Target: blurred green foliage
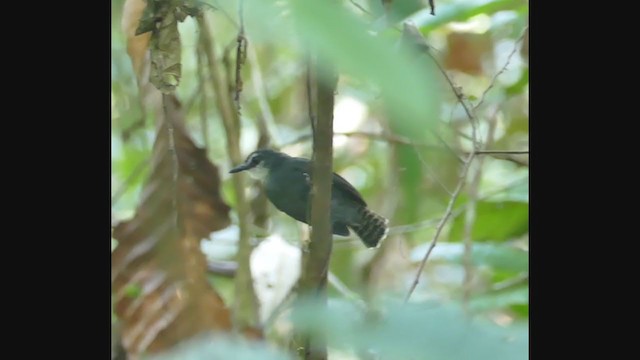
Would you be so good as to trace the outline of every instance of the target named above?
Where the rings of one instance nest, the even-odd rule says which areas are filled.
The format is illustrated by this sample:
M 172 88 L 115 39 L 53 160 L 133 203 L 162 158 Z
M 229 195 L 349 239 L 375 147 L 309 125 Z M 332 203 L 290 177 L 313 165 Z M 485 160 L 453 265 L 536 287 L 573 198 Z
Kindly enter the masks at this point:
M 471 149 L 469 120 L 430 57 L 408 54 L 399 46 L 401 21 L 412 21 L 426 38 L 436 58 L 469 56 L 456 51 L 451 34 L 486 34 L 489 46 L 480 60 L 482 74 L 470 74 L 459 68 L 445 68 L 470 102 L 477 103 L 507 60 L 528 22 L 528 3 L 518 0 L 436 1 L 436 16 L 430 16 L 427 1 L 395 1 L 390 27 L 383 29 L 380 2 L 352 0 L 367 11 L 362 11 L 350 1 L 334 2 L 292 0 L 277 2 L 246 0 L 244 17 L 251 55 L 243 68 L 242 117 L 242 148 L 246 155 L 255 148 L 258 137 L 257 119 L 265 119 L 274 144 L 293 156 L 311 156 L 310 138 L 295 140 L 310 133 L 304 76 L 306 48 L 314 48 L 340 69 L 341 77 L 336 97 L 335 132 L 389 134 L 420 145 L 409 145 L 369 136 L 336 136 L 334 140 L 334 168 L 358 188 L 372 209 L 391 219 L 392 232 L 382 249 L 384 257 L 362 247 L 356 238 L 336 238 L 331 271 L 363 299 L 402 298 L 416 275 L 417 266 L 429 244 L 458 179 L 460 163 L 433 133 L 438 133 L 457 152 Z M 463 264 L 464 207 L 470 197 L 464 190 L 454 207 L 455 211 L 427 265 L 409 307 L 385 304 L 386 322 L 374 328 L 348 321 L 358 314 L 335 288 L 329 287 L 333 312 L 302 319 L 324 321 L 331 335 L 330 346 L 335 349 L 373 348 L 392 359 L 522 359 L 527 358 L 528 282 L 528 167 L 519 162 L 485 156 L 472 235 L 473 244 L 472 263 L 478 279 L 467 305 L 476 320 L 470 325 L 460 313 Z M 111 212 L 117 222 L 131 216 L 138 204 L 155 135 L 153 114 L 143 111 L 120 23 L 123 0 L 112 1 L 112 194 L 120 194 Z M 182 41 L 182 78 L 176 94 L 187 109 L 187 127 L 198 145 L 209 139 L 208 156 L 220 167 L 225 201 L 234 207 L 233 189 L 227 171 L 230 167 L 221 120 L 211 91 L 206 92 L 206 103 L 200 102 L 197 69 L 198 28 L 191 18 L 178 25 Z M 488 121 L 497 121 L 493 149 L 528 150 L 528 62 L 518 50 L 501 76 L 497 78 L 476 114 L 480 122 L 478 133 L 486 137 Z M 235 47 L 238 1 L 207 1 L 217 9 L 208 11 L 219 54 Z M 270 206 L 270 232 L 279 234 L 294 245 L 304 236 L 299 225 Z M 234 354 L 233 358 L 242 358 L 236 344 L 185 346 L 180 359 L 204 358 L 198 354 Z M 234 301 L 229 280 L 212 275 L 212 282 L 228 302 Z M 207 134 L 201 130 L 200 107 L 206 107 Z M 229 260 L 229 251 L 210 255 Z M 248 360 L 255 353 L 245 347 Z M 213 233 L 211 239 L 219 242 L 219 234 Z M 274 337 L 287 337 L 276 330 Z M 273 359 L 287 358 L 275 353 Z

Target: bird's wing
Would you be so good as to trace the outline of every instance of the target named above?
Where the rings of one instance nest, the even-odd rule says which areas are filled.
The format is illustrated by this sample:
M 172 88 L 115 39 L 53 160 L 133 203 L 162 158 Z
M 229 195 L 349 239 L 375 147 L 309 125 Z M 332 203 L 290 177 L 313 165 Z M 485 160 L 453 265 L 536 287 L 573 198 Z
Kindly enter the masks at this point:
M 353 201 L 364 206 L 368 206 L 362 197 L 360 193 L 345 179 L 339 175 L 334 172 L 333 175 L 333 181 L 332 186 L 334 192 L 339 191 Z M 311 162 L 309 160 L 300 158 L 295 158 L 296 162 L 296 168 L 303 172 L 308 180 L 309 185 L 311 186 L 311 181 L 310 177 L 312 172 Z
M 366 203 L 358 191 L 345 179 L 339 175 L 333 172 L 333 183 L 332 185 L 334 189 L 339 189 L 352 200 L 359 204 L 360 204 L 366 207 L 367 205 Z

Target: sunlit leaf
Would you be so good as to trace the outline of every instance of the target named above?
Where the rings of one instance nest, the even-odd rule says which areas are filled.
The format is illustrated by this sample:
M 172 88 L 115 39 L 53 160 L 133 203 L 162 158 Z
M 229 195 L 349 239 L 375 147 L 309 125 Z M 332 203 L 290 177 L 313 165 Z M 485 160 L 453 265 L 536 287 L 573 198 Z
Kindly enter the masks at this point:
M 478 201 L 476 211 L 476 220 L 473 227 L 472 236 L 474 241 L 502 241 L 514 238 L 522 235 L 528 232 L 529 216 L 529 207 L 528 203 L 510 201 L 500 202 Z M 462 240 L 465 216 L 459 216 L 454 221 L 449 236 L 450 241 L 457 241 Z

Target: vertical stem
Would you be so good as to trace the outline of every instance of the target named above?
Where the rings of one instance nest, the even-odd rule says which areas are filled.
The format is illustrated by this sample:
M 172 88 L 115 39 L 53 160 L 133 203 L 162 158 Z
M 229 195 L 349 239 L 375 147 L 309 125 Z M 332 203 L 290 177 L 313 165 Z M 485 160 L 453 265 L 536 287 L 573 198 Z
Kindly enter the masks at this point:
M 233 321 L 236 329 L 243 330 L 256 327 L 259 320 L 258 304 L 253 285 L 250 268 L 250 256 L 252 249 L 249 234 L 249 207 L 245 197 L 245 187 L 244 174 L 240 173 L 233 176 L 233 181 L 239 221 L 238 225 L 240 229 L 237 258 L 238 268 L 235 278 L 235 298 L 233 312 Z M 214 40 L 210 33 L 205 16 L 197 17 L 200 28 L 200 32 L 205 37 L 203 42 L 216 97 L 217 107 L 222 119 L 227 137 L 227 150 L 232 163 L 237 165 L 243 161 L 240 149 L 240 123 L 238 117 L 238 112 L 234 110 L 234 102 L 230 92 L 235 87 L 229 86 L 231 80 L 226 78 L 215 61 L 216 57 Z
M 317 104 L 315 115 L 316 122 L 314 128 L 311 202 L 311 223 L 312 229 L 307 261 L 304 263 L 303 276 L 301 280 L 301 291 L 322 306 L 326 306 L 327 298 L 327 278 L 332 247 L 332 232 L 330 212 L 333 171 L 332 170 L 333 144 L 333 121 L 334 95 L 338 80 L 338 76 L 334 69 L 327 66 L 319 67 L 319 62 L 311 60 L 313 76 L 308 80 L 312 87 L 310 94 L 315 94 L 313 103 Z M 327 359 L 326 340 L 324 336 L 317 333 L 313 337 L 305 336 L 304 341 L 304 359 Z
M 482 169 L 484 161 L 484 157 L 479 157 L 475 164 L 475 169 L 473 169 L 470 183 L 468 187 L 468 193 L 469 199 L 465 207 L 465 217 L 463 239 L 464 246 L 463 261 L 464 272 L 463 287 L 463 308 L 468 311 L 468 303 L 472 292 L 474 277 L 474 268 L 472 259 L 473 245 L 473 240 L 472 233 L 476 218 L 476 211 L 478 196 L 479 184 L 482 177 Z M 496 116 L 498 109 L 498 107 L 490 120 L 488 132 L 484 147 L 487 148 L 491 146 L 494 136 L 497 123 Z M 474 144 L 474 149 L 478 149 L 481 145 L 475 146 L 475 145 L 481 142 L 474 138 Z

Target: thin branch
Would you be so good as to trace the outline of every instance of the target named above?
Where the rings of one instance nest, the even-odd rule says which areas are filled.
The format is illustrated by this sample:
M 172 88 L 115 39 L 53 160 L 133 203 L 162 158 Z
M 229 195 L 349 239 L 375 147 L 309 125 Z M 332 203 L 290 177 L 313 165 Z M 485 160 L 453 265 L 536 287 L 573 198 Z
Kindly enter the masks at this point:
M 424 51 L 431 58 L 443 75 L 449 84 L 458 100 L 463 107 L 472 125 L 474 144 L 473 150 L 466 159 L 463 165 L 457 185 L 452 195 L 445 211 L 445 215 L 441 219 L 438 224 L 434 237 L 424 257 L 421 262 L 414 280 L 403 302 L 407 303 L 416 288 L 425 265 L 431 253 L 436 245 L 444 226 L 452 214 L 453 206 L 459 195 L 465 183 L 467 174 L 471 163 L 475 157 L 475 151 L 478 150 L 478 144 L 476 134 L 477 119 L 473 110 L 468 107 L 464 100 L 464 97 L 460 88 L 454 84 L 453 80 L 448 75 L 442 66 L 430 51 Z M 415 29 L 415 26 L 406 23 L 404 28 Z
M 311 211 L 309 224 L 312 228 L 311 239 L 303 266 L 300 291 L 311 297 L 325 308 L 327 301 L 327 279 L 332 247 L 332 230 L 330 212 L 331 206 L 333 151 L 333 130 L 334 96 L 338 81 L 338 75 L 335 69 L 329 64 L 320 64 L 316 61 L 310 61 L 310 68 L 313 72 L 313 80 L 309 82 L 316 91 L 309 91 L 312 100 L 310 105 L 315 105 L 315 112 L 311 111 L 311 115 L 316 114 L 315 120 L 313 143 L 313 155 L 311 179 L 310 207 Z M 318 334 L 313 335 L 303 334 L 302 341 L 304 348 L 305 359 L 322 360 L 327 360 L 327 346 L 325 336 Z M 314 117 L 310 116 L 313 123 Z
M 124 142 L 128 141 L 131 137 L 134 132 L 140 129 L 143 129 L 145 125 L 145 116 L 143 115 L 138 119 L 125 128 L 121 131 L 121 135 Z M 142 111 L 144 112 L 144 108 Z
M 243 9 L 244 2 L 243 0 L 239 0 L 238 15 L 240 23 L 240 28 L 236 39 L 237 43 L 236 55 L 235 78 L 235 93 L 234 100 L 239 113 L 241 109 L 240 100 L 240 92 L 242 91 L 243 85 L 241 74 L 241 68 L 245 61 L 246 57 L 247 41 L 245 35 L 244 24 Z
M 451 196 L 453 194 L 440 179 L 433 168 L 425 161 L 422 155 L 414 145 L 413 149 L 422 165 L 427 171 L 427 176 L 428 176 L 438 184 L 445 192 Z
M 374 133 L 354 131 L 355 132 L 335 132 L 334 136 L 340 135 L 350 137 L 361 137 L 368 138 L 372 140 L 382 141 L 399 144 L 429 148 L 436 150 L 444 150 L 444 148 L 440 146 L 432 144 L 415 142 L 405 137 L 399 135 L 383 133 Z M 310 134 L 304 134 L 293 140 L 282 145 L 281 147 L 290 146 L 305 141 L 310 140 L 313 136 Z
M 478 120 L 474 113 L 474 109 L 469 107 L 465 101 L 465 97 L 462 92 L 462 88 L 456 85 L 444 68 L 437 59 L 432 53 L 431 51 L 424 51 L 425 54 L 430 57 L 444 77 L 451 88 L 459 103 L 461 104 L 467 115 L 472 127 L 472 139 L 478 138 L 476 136 Z M 426 43 L 426 41 L 422 35 L 416 30 L 414 25 L 405 23 L 404 27 L 421 38 L 419 39 Z M 475 146 L 473 150 L 478 150 Z M 429 49 L 432 47 L 426 47 Z
M 257 56 L 257 52 L 250 43 L 247 51 L 247 55 L 251 68 L 251 80 L 253 84 L 254 90 L 262 116 L 258 116 L 257 118 L 259 129 L 263 127 L 265 132 L 269 137 L 274 146 L 278 148 L 281 141 L 276 130 L 275 119 L 266 96 L 266 91 L 259 62 Z
M 196 102 L 200 97 L 200 93 L 202 89 L 201 85 L 199 82 L 196 87 L 190 95 L 186 97 L 183 108 L 185 114 L 189 113 L 189 112 Z M 207 79 L 208 82 L 211 79 Z
M 431 129 L 431 131 L 436 137 L 443 146 L 448 149 L 453 156 L 461 163 L 464 163 L 464 159 L 458 155 L 458 153 L 433 129 Z
M 507 288 L 515 286 L 526 283 L 529 279 L 529 275 L 527 271 L 526 273 L 524 273 L 514 277 L 495 284 L 491 287 L 491 291 L 494 292 L 501 291 Z
M 472 257 L 473 247 L 473 228 L 475 224 L 479 185 L 482 177 L 483 156 L 475 162 L 476 168 L 472 175 L 468 190 L 468 200 L 466 204 L 466 208 L 463 231 L 463 239 L 464 249 L 463 258 L 464 276 L 462 290 L 463 288 L 463 307 L 466 311 L 471 294 L 474 275 L 474 269 Z M 497 121 L 496 117 L 499 107 L 496 107 L 490 123 L 486 141 L 484 146 L 491 146 L 495 133 Z
M 511 154 L 515 154 L 513 155 L 520 154 L 529 154 L 529 150 L 480 150 L 475 152 L 477 153 L 475 154 L 482 155 L 492 155 Z
M 333 136 L 361 137 L 368 138 L 372 140 L 380 141 L 426 148 L 433 150 L 446 151 L 456 154 L 456 150 L 447 144 L 442 146 L 428 143 L 416 142 L 400 135 L 381 133 L 374 133 L 355 131 L 353 132 L 335 132 Z M 529 154 L 529 150 L 478 150 L 475 155 L 518 155 Z M 282 144 L 279 148 L 283 148 L 289 146 L 305 141 L 311 140 L 312 136 L 311 134 L 304 134 L 286 143 Z M 456 155 L 456 158 L 463 163 L 465 160 Z M 464 155 L 468 155 L 468 152 L 458 152 Z M 442 142 L 446 144 L 443 139 L 438 139 Z
M 405 298 L 404 302 L 407 303 L 419 282 L 419 280 L 425 265 L 433 249 L 436 245 L 440 235 L 447 221 L 452 215 L 453 206 L 459 195 L 465 183 L 466 176 L 470 165 L 475 156 L 475 152 L 471 152 L 465 161 L 462 168 L 458 183 L 453 193 L 445 211 L 445 215 L 439 221 L 435 234 L 425 255 L 421 262 L 414 280 Z
M 527 25 L 523 31 L 519 38 L 516 41 L 513 48 L 506 61 L 502 68 L 494 75 L 488 87 L 484 91 L 478 103 L 474 106 L 474 110 L 478 109 L 484 101 L 487 94 L 494 86 L 498 77 L 505 72 L 512 58 L 518 50 L 518 46 L 523 40 L 526 34 L 528 27 Z
M 237 262 L 233 261 L 211 261 L 207 263 L 207 271 L 212 274 L 225 277 L 232 278 L 235 276 L 238 266 Z
M 328 274 L 328 283 L 334 287 L 337 291 L 347 299 L 351 301 L 362 310 L 366 310 L 367 307 L 365 302 L 362 300 L 358 294 L 348 288 L 336 275 L 329 271 Z
M 235 194 L 238 217 L 239 235 L 237 258 L 238 268 L 234 281 L 235 287 L 235 297 L 233 314 L 235 327 L 241 329 L 254 327 L 259 321 L 258 303 L 253 286 L 250 269 L 250 255 L 252 250 L 249 233 L 249 207 L 245 199 L 244 174 L 240 173 L 233 176 L 233 185 Z M 197 18 L 201 33 L 205 38 L 204 42 L 206 58 L 208 62 L 218 110 L 221 116 L 227 139 L 227 150 L 232 164 L 240 164 L 243 160 L 240 149 L 240 128 L 238 116 L 238 111 L 234 111 L 233 106 L 231 79 L 228 73 L 226 79 L 216 62 L 214 39 L 210 34 L 206 16 L 201 16 Z
M 163 93 L 162 96 L 162 100 L 164 115 L 164 121 L 166 122 L 167 126 L 169 145 L 168 152 L 169 150 L 172 161 L 172 182 L 173 188 L 172 205 L 174 209 L 175 216 L 174 220 L 176 229 L 180 228 L 179 227 L 178 195 L 179 163 L 175 145 L 174 128 L 173 120 L 167 109 L 170 95 Z
M 312 77 L 312 71 L 310 55 L 307 55 L 307 59 L 306 61 L 307 65 L 307 69 L 305 81 L 306 85 L 306 92 L 307 102 L 308 114 L 311 126 L 312 134 L 308 137 L 311 138 L 316 134 L 316 119 L 315 112 L 313 108 L 313 100 Z
M 292 286 L 281 302 L 277 305 L 269 315 L 262 325 L 263 329 L 269 329 L 275 322 L 280 315 L 291 306 L 296 298 L 297 290 L 297 286 Z
M 353 0 L 350 0 L 350 3 L 357 8 L 368 15 L 372 16 L 372 14 L 366 9 L 362 6 L 357 3 Z

